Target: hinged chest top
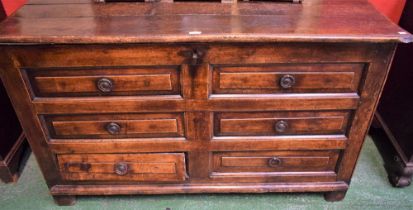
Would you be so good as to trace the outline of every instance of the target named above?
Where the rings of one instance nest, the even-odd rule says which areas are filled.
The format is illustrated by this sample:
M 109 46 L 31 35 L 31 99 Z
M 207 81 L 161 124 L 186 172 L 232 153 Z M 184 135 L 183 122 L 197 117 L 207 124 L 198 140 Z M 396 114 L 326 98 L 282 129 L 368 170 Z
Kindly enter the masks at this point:
M 381 15 L 365 0 L 307 0 L 300 3 L 282 2 L 264 0 L 242 1 L 227 3 L 222 3 L 211 0 L 200 1 L 150 2 L 125 2 L 97 3 L 92 0 L 32 0 L 13 16 L 0 25 L 0 42 L 64 43 L 131 43 L 154 42 L 240 42 L 305 41 L 330 42 L 345 41 L 370 42 L 389 42 L 394 41 L 408 42 L 412 40 L 411 36 Z
M 0 24 L 0 75 L 51 192 L 56 202 L 61 205 L 74 204 L 75 196 L 88 195 L 206 193 L 323 192 L 328 201 L 337 201 L 343 199 L 349 186 L 359 153 L 381 93 L 397 43 L 412 41 L 412 36 L 382 16 L 365 0 L 314 0 L 277 2 L 243 1 L 176 1 L 112 3 L 87 0 L 32 0 L 17 13 Z

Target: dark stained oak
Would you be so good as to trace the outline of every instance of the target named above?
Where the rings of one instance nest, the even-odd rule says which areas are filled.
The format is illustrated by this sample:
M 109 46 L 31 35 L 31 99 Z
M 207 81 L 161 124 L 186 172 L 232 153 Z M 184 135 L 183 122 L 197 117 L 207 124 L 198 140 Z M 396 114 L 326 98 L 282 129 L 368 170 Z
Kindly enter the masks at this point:
M 50 136 L 55 139 L 89 138 L 126 138 L 149 137 L 184 137 L 183 113 L 158 113 L 156 114 L 131 114 L 123 115 L 119 114 L 103 115 L 83 115 L 65 116 L 59 115 L 43 116 Z
M 111 69 L 97 68 L 66 69 L 68 68 L 56 69 L 27 69 L 26 73 L 29 80 L 35 96 L 43 97 L 76 96 L 96 96 L 141 95 L 162 95 L 171 94 L 180 95 L 180 83 L 178 67 L 166 67 L 162 68 L 156 67 L 136 67 L 134 68 L 117 68 Z
M 215 128 L 214 136 L 229 136 L 233 135 L 240 136 L 267 136 L 290 135 L 321 134 L 343 134 L 345 133 L 348 122 L 349 113 L 341 112 L 287 112 L 273 113 L 269 112 L 243 113 L 232 112 L 230 113 L 216 113 L 214 122 Z
M 363 64 L 311 64 L 295 64 L 291 65 L 275 65 L 253 66 L 213 66 L 213 92 L 217 94 L 239 94 L 246 93 L 250 94 L 293 93 L 352 92 L 357 92 L 362 72 L 364 67 Z M 260 81 L 258 84 L 256 81 Z
M 327 0 L 305 1 L 301 4 L 275 3 L 254 3 L 250 3 L 228 4 L 223 4 L 219 2 L 205 2 L 145 3 L 117 3 L 95 4 L 91 1 L 79 4 L 32 4 L 28 5 L 15 15 L 4 22 L 0 28 L 0 42 L 63 43 L 114 43 L 125 42 L 129 43 L 173 42 L 201 41 L 230 42 L 283 42 L 308 41 L 331 42 L 343 41 L 384 42 L 398 41 L 409 42 L 413 38 L 408 34 L 398 34 L 405 31 L 392 24 L 364 0 L 335 0 L 331 2 Z M 201 31 L 201 34 L 191 35 L 191 31 Z M 76 26 L 76 29 L 69 27 L 64 26 Z M 147 24 L 148 19 L 152 24 Z
M 75 196 L 65 195 L 57 195 L 53 196 L 55 203 L 60 206 L 70 206 L 75 204 L 76 202 L 76 198 Z
M 269 175 L 277 175 L 277 172 L 283 172 L 283 174 L 290 172 L 296 172 L 295 174 L 308 172 L 325 171 L 330 171 L 334 173 L 334 169 L 338 156 L 337 151 L 333 152 L 320 151 L 314 152 L 316 151 L 307 152 L 309 151 L 291 152 L 292 151 L 271 152 L 265 151 L 267 152 L 218 152 L 213 154 L 213 165 L 212 167 L 214 175 L 239 172 L 233 176 L 235 176 L 253 172 L 265 172 Z
M 412 87 L 411 83 L 413 76 L 411 69 L 413 62 L 410 55 L 413 53 L 413 46 L 411 43 L 399 47 L 396 52 L 392 67 L 390 71 L 388 80 L 383 91 L 383 95 L 378 107 L 375 117 L 376 121 L 379 126 L 373 127 L 370 130 L 374 140 L 383 158 L 390 183 L 395 187 L 405 187 L 411 184 L 413 175 L 413 108 L 413 100 L 411 94 Z M 413 33 L 413 22 L 411 21 L 413 17 L 413 0 L 407 0 L 399 25 Z
M 21 172 L 24 167 L 28 157 L 30 150 L 25 136 L 23 132 L 14 110 L 5 90 L 3 84 L 0 79 L 0 180 L 6 183 L 17 182 Z
M 327 200 L 334 201 L 343 199 L 348 188 L 358 156 L 384 84 L 397 43 L 413 41 L 413 37 L 384 18 L 364 0 L 329 0 L 305 1 L 301 4 L 266 2 L 219 2 L 95 3 L 84 0 L 32 0 L 16 14 L 0 25 L 0 74 L 35 154 L 52 195 L 58 205 L 73 205 L 76 195 L 206 193 L 324 192 Z
M 228 151 L 245 150 L 256 151 L 269 149 L 278 150 L 304 150 L 309 149 L 313 150 L 334 149 L 342 149 L 346 148 L 348 138 L 343 135 L 307 135 L 303 136 L 287 136 L 265 137 L 242 137 L 238 136 L 224 137 L 214 137 L 210 143 L 203 141 L 197 137 L 187 141 L 183 138 L 141 138 L 119 139 L 72 139 L 69 141 L 64 141 L 60 139 L 49 139 L 50 148 L 57 153 L 93 153 L 94 151 L 102 153 L 108 151 L 125 153 L 142 152 L 162 152 L 185 151 L 193 151 L 205 149 L 216 151 Z M 95 147 L 97 142 L 99 142 L 99 147 Z M 209 136 L 210 132 L 205 134 Z
M 51 192 L 54 197 L 60 195 L 70 197 L 71 194 L 82 195 L 116 195 L 139 194 L 163 194 L 202 193 L 251 193 L 288 192 L 318 192 L 341 191 L 346 190 L 349 186 L 343 182 L 327 182 L 325 183 L 320 183 L 300 184 L 290 183 L 286 184 L 282 183 L 277 184 L 265 183 L 259 184 L 255 183 L 251 184 L 247 183 L 240 183 L 232 184 L 234 183 L 211 184 L 212 183 L 204 184 L 183 185 L 175 184 L 145 185 L 122 185 L 115 188 L 113 185 L 101 185 L 97 186 L 89 185 L 57 185 L 51 189 Z
M 339 201 L 343 200 L 346 194 L 346 191 L 334 191 L 332 192 L 328 192 L 324 194 L 324 196 L 325 200 L 334 202 L 335 201 Z
M 157 153 L 151 154 L 123 154 L 119 155 L 115 154 L 104 154 L 72 155 L 58 155 L 59 167 L 64 180 L 70 180 L 83 181 L 87 180 L 98 181 L 109 181 L 113 180 L 124 181 L 155 182 L 180 182 L 186 179 L 185 159 L 183 153 Z

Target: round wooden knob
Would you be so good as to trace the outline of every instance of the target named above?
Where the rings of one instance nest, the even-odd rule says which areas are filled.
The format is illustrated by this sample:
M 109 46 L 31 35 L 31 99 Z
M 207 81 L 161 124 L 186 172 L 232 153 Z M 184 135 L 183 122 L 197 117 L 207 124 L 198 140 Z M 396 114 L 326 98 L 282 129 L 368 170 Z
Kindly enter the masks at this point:
M 106 130 L 109 131 L 107 132 L 113 135 L 119 134 L 121 129 L 120 125 L 116 123 L 112 122 L 110 124 L 109 122 L 106 126 Z
M 118 175 L 126 175 L 128 172 L 128 164 L 126 163 L 116 163 L 115 166 L 115 173 Z
M 285 132 L 288 128 L 289 126 L 287 122 L 283 120 L 276 122 L 275 127 L 276 132 L 281 132 L 279 133 Z
M 271 167 L 276 167 L 280 165 L 281 165 L 282 161 L 280 158 L 274 157 L 272 158 L 270 158 L 268 162 L 268 165 Z
M 111 80 L 107 78 L 102 78 L 98 80 L 96 85 L 99 90 L 104 93 L 108 93 L 112 91 L 113 87 L 113 83 L 112 80 Z
M 295 79 L 294 76 L 290 75 L 285 75 L 281 77 L 280 82 L 280 86 L 285 89 L 291 88 L 295 83 Z

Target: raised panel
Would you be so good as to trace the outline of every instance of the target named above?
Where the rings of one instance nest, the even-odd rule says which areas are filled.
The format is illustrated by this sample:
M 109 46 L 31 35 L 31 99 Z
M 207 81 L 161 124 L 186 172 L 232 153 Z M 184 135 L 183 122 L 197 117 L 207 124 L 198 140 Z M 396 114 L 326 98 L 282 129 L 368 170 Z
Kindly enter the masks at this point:
M 214 123 L 215 121 L 214 132 L 215 136 L 268 136 L 287 135 L 330 134 L 345 134 L 349 118 L 349 112 L 337 111 L 315 112 L 317 111 L 305 112 L 299 111 L 297 112 L 243 112 L 245 113 L 234 112 L 216 113 Z
M 224 167 L 269 167 L 268 165 L 269 157 L 221 157 L 221 165 Z M 283 166 L 279 167 L 295 169 L 303 166 L 310 165 L 316 167 L 321 167 L 327 165 L 329 161 L 330 157 L 314 157 L 286 157 L 278 158 L 283 162 Z
M 345 93 L 357 92 L 364 66 L 363 64 L 266 64 L 266 65 L 220 66 L 213 66 L 213 94 L 259 94 L 282 93 L 330 93 L 347 92 Z M 287 77 L 291 78 L 290 84 L 286 86 L 282 84 Z
M 217 152 L 213 153 L 213 173 L 240 173 L 241 176 L 244 173 L 275 172 L 310 172 L 333 171 L 338 157 L 338 151 L 261 151 L 251 152 L 245 151 L 247 152 Z M 274 163 L 270 162 L 275 159 Z
M 151 67 L 102 67 L 84 68 L 80 67 L 66 68 L 32 69 L 25 69 L 33 94 L 38 97 L 70 97 L 93 96 L 121 96 L 144 95 L 181 95 L 180 66 L 161 67 L 153 66 Z
M 186 178 L 185 155 L 182 153 L 155 153 L 153 154 L 95 154 L 57 155 L 60 170 L 64 180 L 85 181 L 91 180 L 96 181 L 154 181 L 158 182 L 173 181 L 184 181 Z M 120 164 L 123 168 L 119 168 Z
M 183 113 L 160 113 L 158 114 L 116 114 L 90 115 L 70 115 L 58 116 L 50 115 L 44 116 L 46 124 L 46 129 L 48 129 L 51 138 L 58 139 L 87 138 L 133 138 L 156 137 L 184 137 Z M 110 125 L 115 127 L 113 128 L 109 128 Z

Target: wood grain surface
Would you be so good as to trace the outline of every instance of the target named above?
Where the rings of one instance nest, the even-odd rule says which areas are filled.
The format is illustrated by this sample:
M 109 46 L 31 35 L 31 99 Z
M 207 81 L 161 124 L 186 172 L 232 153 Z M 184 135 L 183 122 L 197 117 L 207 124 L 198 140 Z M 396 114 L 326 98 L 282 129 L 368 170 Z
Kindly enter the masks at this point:
M 63 1 L 59 3 L 48 1 L 33 1 L 0 25 L 0 42 L 53 43 L 120 43 L 165 42 L 267 42 L 271 41 L 284 42 L 302 41 L 323 42 L 336 42 L 340 41 L 355 42 L 411 42 L 413 38 L 381 15 L 365 0 L 327 0 L 305 1 L 301 4 L 277 3 L 271 2 L 224 4 L 217 2 L 185 2 L 163 3 L 95 3 L 91 1 Z
M 19 12 L 0 25 L 0 75 L 56 202 L 63 205 L 73 204 L 76 195 L 203 193 L 325 192 L 326 199 L 332 201 L 343 199 L 350 183 L 357 159 L 379 99 L 397 43 L 412 41 L 412 36 L 383 17 L 364 0 L 327 0 L 305 1 L 301 4 L 266 2 L 243 2 L 228 4 L 214 2 L 128 3 L 94 3 L 84 0 L 53 1 L 49 0 L 33 0 Z

